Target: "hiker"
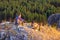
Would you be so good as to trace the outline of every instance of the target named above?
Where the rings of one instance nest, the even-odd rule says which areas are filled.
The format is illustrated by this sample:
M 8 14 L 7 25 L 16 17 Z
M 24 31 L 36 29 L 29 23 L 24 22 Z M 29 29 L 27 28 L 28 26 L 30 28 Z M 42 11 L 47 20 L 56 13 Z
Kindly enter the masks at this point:
M 16 19 L 15 24 L 18 25 L 23 25 L 23 23 L 24 19 L 21 18 L 21 14 L 18 15 L 20 16 L 16 16 Z
M 32 20 L 31 25 L 33 28 L 34 21 L 33 22 Z
M 16 16 L 15 21 L 15 25 L 18 25 L 17 21 L 18 17 L 17 13 Z
M 20 15 L 18 17 L 17 21 L 18 25 L 23 25 L 24 18 L 23 20 L 20 13 Z

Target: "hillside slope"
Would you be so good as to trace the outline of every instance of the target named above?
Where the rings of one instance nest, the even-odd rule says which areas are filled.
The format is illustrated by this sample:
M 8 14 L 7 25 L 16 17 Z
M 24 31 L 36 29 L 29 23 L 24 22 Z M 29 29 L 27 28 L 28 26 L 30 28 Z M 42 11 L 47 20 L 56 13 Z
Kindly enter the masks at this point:
M 29 34 L 28 33 L 29 40 L 32 40 L 30 39 L 35 40 L 60 40 L 60 32 L 53 28 L 49 27 L 45 25 L 46 26 L 40 26 L 40 31 L 38 31 L 28 28 L 25 27 L 25 29 Z
M 46 26 L 48 25 L 40 26 L 40 31 L 37 31 L 31 28 L 24 26 L 20 26 L 18 29 L 16 25 L 10 24 L 9 25 L 5 26 L 7 25 L 3 25 L 1 26 L 0 24 L 0 40 L 4 39 L 5 40 L 60 40 L 60 31 L 58 31 L 54 28 L 50 27 Z

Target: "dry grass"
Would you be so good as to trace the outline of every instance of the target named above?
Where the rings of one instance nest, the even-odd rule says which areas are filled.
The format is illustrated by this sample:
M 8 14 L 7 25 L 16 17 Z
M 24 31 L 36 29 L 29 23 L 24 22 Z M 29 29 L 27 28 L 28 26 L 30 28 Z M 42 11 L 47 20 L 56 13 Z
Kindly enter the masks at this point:
M 29 28 L 24 26 L 24 28 L 26 31 L 27 33 L 28 31 L 28 40 L 60 40 L 60 31 L 56 30 L 57 29 L 50 27 L 52 26 L 44 25 L 43 27 L 41 24 L 39 28 L 39 25 L 37 23 L 35 25 L 34 23 L 35 29 Z M 11 31 L 14 35 L 15 34 L 17 33 L 13 30 L 10 30 L 10 33 Z M 39 29 L 40 27 L 40 31 L 35 31 Z M 8 29 L 10 28 L 6 27 L 4 28 L 8 28 Z
M 40 29 L 40 31 L 37 31 L 33 29 L 25 27 L 25 29 L 28 33 L 28 40 L 60 40 L 60 32 L 56 30 L 56 29 L 46 25 L 42 26 L 41 24 Z

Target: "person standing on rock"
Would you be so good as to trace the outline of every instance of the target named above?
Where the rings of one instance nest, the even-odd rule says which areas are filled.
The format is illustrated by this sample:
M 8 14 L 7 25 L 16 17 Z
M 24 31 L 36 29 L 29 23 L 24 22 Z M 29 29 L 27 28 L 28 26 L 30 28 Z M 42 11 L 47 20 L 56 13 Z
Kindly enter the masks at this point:
M 19 16 L 16 16 L 16 20 L 15 24 L 22 25 L 23 25 L 23 23 L 24 19 L 21 17 L 21 13 L 20 12 Z
M 18 25 L 17 21 L 18 19 L 18 15 L 16 13 L 15 24 L 16 25 Z

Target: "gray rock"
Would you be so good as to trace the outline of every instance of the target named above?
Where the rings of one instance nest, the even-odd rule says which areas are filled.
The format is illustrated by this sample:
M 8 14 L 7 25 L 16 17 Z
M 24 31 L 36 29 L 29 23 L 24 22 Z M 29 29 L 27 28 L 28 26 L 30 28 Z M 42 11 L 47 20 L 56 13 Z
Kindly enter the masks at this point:
M 48 17 L 48 23 L 49 25 L 53 25 L 55 22 L 57 24 L 57 28 L 60 28 L 60 13 L 56 13 L 58 14 L 53 14 Z
M 3 28 L 1 28 L 1 30 L 0 30 L 0 40 L 28 40 L 28 38 L 27 35 L 28 33 L 24 29 L 23 27 L 19 27 L 19 28 L 16 25 L 13 24 L 8 24 L 9 22 L 8 21 L 6 26 L 7 26 L 7 30 L 5 29 L 5 24 L 0 25 L 1 27 L 3 27 Z M 9 29 L 9 27 L 11 28 Z M 4 28 L 4 29 L 3 29 Z

